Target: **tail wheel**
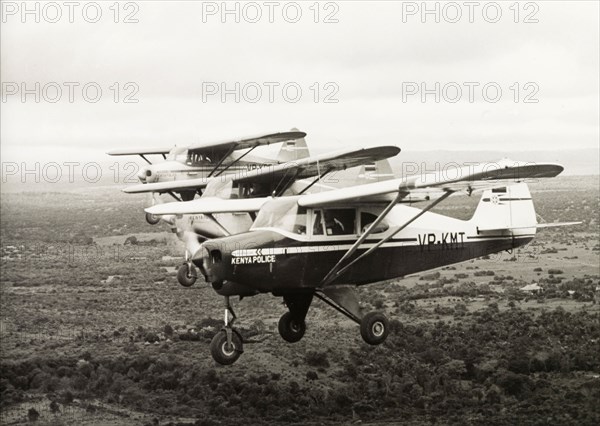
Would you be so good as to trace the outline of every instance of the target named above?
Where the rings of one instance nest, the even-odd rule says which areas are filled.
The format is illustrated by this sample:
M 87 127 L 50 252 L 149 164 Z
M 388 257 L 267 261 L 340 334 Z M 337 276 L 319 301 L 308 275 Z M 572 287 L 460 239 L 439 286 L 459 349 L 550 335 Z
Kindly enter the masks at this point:
M 177 275 L 178 282 L 184 287 L 188 287 L 192 286 L 195 282 L 197 278 L 197 270 L 193 265 L 189 265 L 185 263 L 179 267 Z
M 302 339 L 305 333 L 306 329 L 306 324 L 304 320 L 299 320 L 292 316 L 291 312 L 286 312 L 280 319 L 278 325 L 278 329 L 280 334 L 282 338 L 288 342 L 293 343 L 297 342 Z
M 231 365 L 236 361 L 243 352 L 243 346 L 242 339 L 236 331 L 232 330 L 231 343 L 227 343 L 227 334 L 226 330 L 222 330 L 215 335 L 211 342 L 210 347 L 211 355 L 216 362 L 222 365 Z
M 379 345 L 385 341 L 389 332 L 389 323 L 387 317 L 383 314 L 379 312 L 371 312 L 366 314 L 361 321 L 360 326 L 361 336 L 365 342 L 371 345 Z
M 159 223 L 162 217 L 148 213 L 146 213 L 145 217 L 147 222 L 151 225 L 155 225 Z

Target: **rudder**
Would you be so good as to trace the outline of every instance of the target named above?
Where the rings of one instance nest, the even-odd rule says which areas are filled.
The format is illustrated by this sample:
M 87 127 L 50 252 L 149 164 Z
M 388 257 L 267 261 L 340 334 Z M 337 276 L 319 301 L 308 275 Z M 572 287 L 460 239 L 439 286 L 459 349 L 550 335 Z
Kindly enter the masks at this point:
M 301 159 L 306 158 L 310 156 L 310 154 L 305 138 L 299 138 L 301 139 L 292 140 L 284 142 L 281 147 L 279 153 L 277 157 L 277 162 L 283 163 L 292 162 Z M 293 128 L 292 131 L 300 131 L 296 128 Z
M 489 231 L 512 230 L 513 234 L 530 233 L 534 234 L 536 229 L 537 221 L 534 205 L 527 184 L 523 183 L 516 184 L 499 187 L 484 191 L 476 210 L 471 220 L 477 227 L 479 232 Z
M 388 160 L 384 159 L 379 161 L 363 165 L 360 170 L 355 180 L 354 185 L 358 185 L 384 181 L 386 180 L 393 179 L 394 175 L 390 164 Z

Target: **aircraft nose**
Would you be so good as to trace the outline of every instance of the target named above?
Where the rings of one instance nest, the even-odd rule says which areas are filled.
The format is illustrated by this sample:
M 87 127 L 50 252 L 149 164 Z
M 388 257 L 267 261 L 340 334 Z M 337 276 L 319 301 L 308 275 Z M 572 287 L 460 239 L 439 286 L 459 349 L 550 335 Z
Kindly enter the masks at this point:
M 138 179 L 143 183 L 148 183 L 152 174 L 152 172 L 150 168 L 146 167 L 142 167 L 139 171 L 137 175 Z

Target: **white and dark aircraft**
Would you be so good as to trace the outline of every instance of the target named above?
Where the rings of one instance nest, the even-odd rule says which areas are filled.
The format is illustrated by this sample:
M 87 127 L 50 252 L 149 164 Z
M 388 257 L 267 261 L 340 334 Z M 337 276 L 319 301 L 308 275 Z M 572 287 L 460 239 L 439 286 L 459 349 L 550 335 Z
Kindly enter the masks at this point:
M 393 146 L 382 146 L 364 149 L 347 150 L 324 154 L 278 165 L 268 166 L 245 173 L 239 173 L 206 179 L 202 178 L 180 181 L 145 184 L 125 188 L 124 191 L 130 193 L 198 190 L 204 188 L 202 197 L 188 202 L 181 202 L 177 208 L 167 207 L 172 213 L 166 215 L 162 213 L 165 205 L 160 200 L 155 198 L 155 209 L 147 210 L 147 214 L 160 219 L 161 215 L 185 246 L 184 261 L 177 273 L 178 282 L 184 286 L 193 286 L 198 274 L 190 258 L 205 240 L 242 233 L 249 230 L 255 217 L 255 212 L 246 210 L 223 212 L 195 212 L 195 205 L 217 200 L 241 200 L 254 199 L 263 200 L 284 196 L 303 194 L 315 189 L 322 190 L 333 189 L 329 186 L 322 184 L 323 177 L 338 171 L 364 165 L 355 183 L 390 177 L 391 167 L 382 161 L 399 153 L 400 149 Z M 235 204 L 229 203 L 230 209 Z
M 432 173 L 316 193 L 277 198 L 266 197 L 224 200 L 217 197 L 151 207 L 146 210 L 155 214 L 259 212 L 249 232 L 208 240 L 200 245 L 192 260 L 218 294 L 225 297 L 225 327 L 211 341 L 211 354 L 219 364 L 233 364 L 243 352 L 243 337 L 232 327 L 236 318 L 230 302 L 231 296 L 244 297 L 267 293 L 282 297 L 288 309 L 279 322 L 279 333 L 287 342 L 298 342 L 306 331 L 305 319 L 313 299 L 318 298 L 358 324 L 364 342 L 375 345 L 385 342 L 389 330 L 387 317 L 381 312 L 361 313 L 355 291 L 356 286 L 395 278 L 523 246 L 533 239 L 538 228 L 548 226 L 537 223 L 533 202 L 525 180 L 553 177 L 562 172 L 563 167 L 556 164 L 521 163 L 504 160 L 498 163 L 486 163 L 459 169 L 448 178 L 449 173 Z M 432 208 L 453 194 L 470 194 L 483 190 L 478 207 L 470 220 L 459 220 L 431 212 Z M 405 204 L 417 201 L 429 201 L 422 210 Z
M 298 160 L 309 156 L 309 151 L 305 139 L 306 133 L 293 128 L 291 131 L 253 136 L 214 142 L 206 142 L 180 147 L 148 149 L 120 149 L 109 151 L 107 155 L 116 156 L 138 155 L 148 163 L 147 167 L 142 167 L 138 173 L 138 178 L 142 184 L 148 184 L 164 182 L 181 181 L 192 179 L 205 179 L 226 174 L 234 174 L 262 168 L 266 165 L 275 165 Z M 275 159 L 250 155 L 256 148 L 277 143 L 283 143 L 278 155 Z M 177 200 L 192 200 L 205 184 L 197 187 L 163 192 L 168 192 Z M 153 164 L 147 157 L 151 155 L 161 155 L 164 160 Z M 146 219 L 152 225 L 158 223 L 160 219 L 147 214 Z

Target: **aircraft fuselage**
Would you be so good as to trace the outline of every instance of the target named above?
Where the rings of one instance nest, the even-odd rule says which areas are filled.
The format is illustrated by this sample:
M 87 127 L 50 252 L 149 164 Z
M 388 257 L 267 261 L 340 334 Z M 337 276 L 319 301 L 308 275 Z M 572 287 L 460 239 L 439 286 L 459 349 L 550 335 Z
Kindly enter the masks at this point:
M 195 164 L 188 164 L 184 162 L 176 160 L 170 160 L 145 166 L 141 168 L 138 174 L 139 180 L 143 183 L 156 183 L 163 182 L 178 181 L 190 179 L 207 178 L 212 175 L 219 175 L 222 171 L 224 175 L 240 175 L 263 167 L 269 165 L 277 164 L 277 161 L 263 158 L 246 161 L 241 159 L 234 165 L 226 169 L 229 160 L 220 166 L 209 161 L 205 161 Z
M 235 282 L 237 292 L 240 285 L 261 292 L 284 292 L 296 289 L 318 288 L 322 280 L 358 238 L 358 234 L 340 235 L 315 234 L 309 229 L 308 234 L 298 235 L 277 229 L 255 229 L 250 232 L 209 241 L 203 245 L 203 260 L 196 259 L 198 266 L 203 263 L 210 282 Z M 516 232 L 501 231 L 481 233 L 472 221 L 464 221 L 428 212 L 386 242 L 372 254 L 357 262 L 332 283 L 361 285 L 395 278 L 523 246 L 534 238 L 535 228 L 522 229 Z M 390 233 L 419 210 L 408 206 L 395 206 L 388 218 L 387 230 L 371 235 L 349 260 L 357 257 Z M 360 223 L 365 214 L 377 214 L 376 209 L 365 207 L 356 207 L 356 229 L 362 229 L 366 224 Z M 308 223 L 314 222 L 315 210 L 308 210 Z M 226 284 L 220 292 L 227 292 Z

